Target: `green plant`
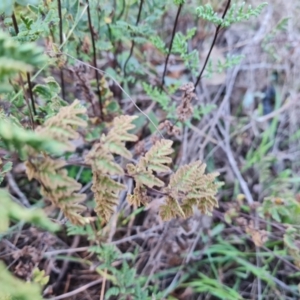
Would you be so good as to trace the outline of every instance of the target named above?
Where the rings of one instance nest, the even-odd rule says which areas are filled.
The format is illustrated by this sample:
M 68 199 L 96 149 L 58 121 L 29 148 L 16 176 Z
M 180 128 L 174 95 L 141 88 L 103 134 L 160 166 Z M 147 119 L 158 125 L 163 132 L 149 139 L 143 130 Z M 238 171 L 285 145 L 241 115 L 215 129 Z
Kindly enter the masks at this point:
M 59 230 L 59 225 L 56 224 L 47 219 L 45 214 L 44 214 L 43 210 L 39 209 L 26 209 L 13 201 L 10 197 L 9 193 L 5 189 L 0 189 L 0 201 L 2 209 L 0 214 L 1 218 L 0 227 L 0 232 L 5 233 L 8 229 L 10 224 L 10 220 L 17 221 L 21 221 L 31 223 L 38 226 L 54 232 Z
M 229 9 L 225 17 L 223 18 L 219 17 L 218 14 L 214 11 L 213 7 L 209 3 L 203 6 L 199 6 L 196 10 L 199 16 L 204 19 L 211 22 L 216 25 L 220 25 L 222 27 L 227 27 L 235 23 L 247 20 L 252 16 L 257 17 L 260 15 L 263 9 L 267 4 L 266 2 L 259 4 L 256 8 L 252 8 L 249 4 L 247 9 L 246 7 L 245 9 L 246 3 L 244 2 L 240 3 L 233 3 Z
M 0 295 L 1 299 L 20 299 L 25 300 L 34 299 L 38 300 L 43 299 L 40 295 L 40 288 L 37 284 L 31 283 L 26 283 L 16 278 L 10 274 L 10 273 L 2 262 L 0 262 Z
M 50 1 L 7 1 L 0 2 L 1 26 L 7 33 L 0 33 L 0 154 L 0 183 L 8 188 L 0 191 L 2 202 L 1 237 L 9 239 L 31 225 L 53 232 L 59 228 L 37 207 L 47 205 L 47 215 L 59 223 L 65 223 L 66 231 L 52 237 L 55 241 L 50 247 L 60 246 L 59 251 L 69 251 L 68 255 L 50 259 L 62 259 L 64 265 L 74 261 L 78 264 L 61 271 L 83 268 L 97 277 L 101 299 L 172 299 L 181 288 L 191 288 L 197 297 L 233 299 L 274 297 L 299 297 L 296 286 L 298 273 L 291 275 L 299 267 L 298 234 L 299 203 L 297 193 L 299 188 L 298 165 L 285 168 L 274 177 L 271 168 L 280 161 L 270 156 L 282 117 L 276 115 L 268 128 L 254 137 L 254 142 L 236 149 L 234 127 L 252 126 L 252 119 L 233 114 L 236 98 L 229 102 L 231 83 L 213 93 L 201 80 L 212 78 L 242 63 L 244 58 L 240 44 L 231 52 L 218 37 L 223 29 L 259 17 L 266 4 L 262 3 L 254 8 L 240 1 L 211 1 L 207 3 L 181 0 L 99 1 L 56 0 Z M 28 291 L 4 269 L 5 296 L 39 299 L 41 290 L 33 283 L 28 284 Z M 262 49 L 280 62 L 280 56 L 273 45 L 276 35 L 286 30 L 287 18 L 283 19 L 262 41 Z M 43 261 L 30 276 L 40 287 L 55 284 L 57 269 L 51 272 L 51 282 L 43 271 Z M 247 186 L 252 196 L 264 201 L 259 204 L 234 199 L 243 184 Z M 213 216 L 212 222 L 219 222 L 215 228 L 202 230 L 196 212 Z M 21 195 L 22 190 L 33 208 L 25 210 L 13 201 Z M 79 238 L 75 251 L 89 251 L 88 255 L 73 257 L 69 242 Z M 179 240 L 177 247 L 168 245 L 168 237 L 174 224 L 177 232 L 170 239 Z M 222 48 L 224 59 L 214 59 L 212 49 L 216 46 Z M 297 140 L 298 132 L 293 132 L 288 141 L 280 142 L 280 149 Z M 226 181 L 218 202 L 219 178 Z M 207 151 L 216 152 L 221 149 L 226 153 L 223 158 L 221 152 L 206 159 Z M 230 168 L 241 173 L 230 182 Z M 21 233 L 15 240 L 15 247 L 22 247 Z M 202 53 L 207 41 L 210 46 L 202 62 Z M 195 148 L 194 155 L 188 156 L 190 148 Z M 21 290 L 11 293 L 14 284 Z M 178 247 L 180 255 L 172 257 Z M 231 166 L 236 159 L 237 169 Z M 276 109 L 281 106 L 277 98 Z M 259 185 L 261 193 L 254 191 Z M 181 240 L 183 236 L 193 241 Z M 221 175 L 213 171 L 221 169 Z

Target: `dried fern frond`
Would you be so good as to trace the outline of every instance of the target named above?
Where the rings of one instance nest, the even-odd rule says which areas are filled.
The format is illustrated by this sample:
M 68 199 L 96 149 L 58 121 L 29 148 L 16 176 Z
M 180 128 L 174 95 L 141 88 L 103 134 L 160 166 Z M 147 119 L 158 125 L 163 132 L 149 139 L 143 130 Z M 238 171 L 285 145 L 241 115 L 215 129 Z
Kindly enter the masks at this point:
M 114 161 L 114 156 L 105 149 L 102 144 L 98 143 L 93 146 L 93 147 L 90 152 L 86 155 L 85 162 L 90 165 L 91 165 L 93 172 L 97 172 L 97 170 L 101 170 L 101 173 L 105 174 L 114 175 L 123 175 L 124 173 L 123 169 L 116 163 Z
M 102 135 L 100 142 L 95 144 L 92 149 L 87 155 L 84 161 L 91 166 L 93 174 L 93 183 L 92 190 L 94 193 L 96 205 L 95 210 L 98 216 L 102 218 L 107 222 L 110 218 L 118 201 L 118 196 L 120 191 L 125 189 L 125 186 L 117 182 L 110 178 L 111 175 L 123 175 L 124 171 L 114 160 L 113 153 L 129 159 L 133 156 L 130 151 L 126 149 L 125 144 L 126 141 L 137 141 L 137 136 L 129 133 L 129 131 L 135 127 L 131 122 L 138 117 L 134 116 L 121 116 L 115 118 L 113 122 L 113 127 L 107 135 Z
M 142 204 L 146 206 L 150 201 L 150 197 L 147 196 L 147 191 L 145 187 L 141 186 L 138 186 L 134 188 L 133 194 L 127 196 L 127 200 L 130 205 L 135 205 L 133 206 L 138 207 Z
M 110 219 L 115 207 L 118 203 L 118 198 L 119 192 L 125 189 L 125 186 L 115 181 L 106 175 L 97 174 L 93 174 L 93 185 L 92 190 L 94 194 L 96 204 L 95 211 L 97 215 L 101 217 L 106 221 Z
M 30 152 L 30 159 L 25 163 L 27 176 L 30 180 L 34 178 L 41 183 L 41 194 L 50 200 L 53 205 L 61 209 L 66 217 L 74 224 L 83 225 L 90 221 L 89 219 L 81 216 L 81 214 L 86 208 L 79 203 L 85 199 L 85 195 L 78 193 L 82 185 L 68 175 L 67 170 L 62 168 L 67 164 L 62 160 L 55 160 L 49 157 L 46 153 L 42 154 L 36 151 L 32 148 Z M 80 117 L 87 112 L 85 108 L 79 105 L 79 101 L 75 100 L 71 105 L 61 108 L 58 114 L 50 118 L 41 126 L 36 129 L 36 133 L 40 136 L 53 139 L 60 142 L 65 151 L 74 151 L 75 148 L 71 141 L 80 137 L 76 129 L 79 127 L 84 127 L 88 124 Z
M 81 213 L 86 210 L 86 207 L 75 202 L 78 202 L 84 200 L 85 196 L 83 196 L 80 200 L 79 196 L 81 195 L 75 193 L 75 197 L 70 199 L 70 201 L 74 201 L 74 203 L 65 203 L 67 204 L 60 203 L 59 208 L 63 211 L 64 215 L 72 224 L 76 225 L 80 225 L 82 226 L 87 224 L 91 222 L 91 218 L 81 216 Z
M 160 140 L 162 141 L 157 141 L 153 147 L 147 152 L 144 159 L 141 159 L 141 164 L 142 164 L 149 170 L 159 172 L 171 172 L 170 168 L 166 165 L 171 163 L 172 159 L 169 157 L 174 151 L 172 148 L 173 141 L 169 140 Z
M 187 217 L 193 215 L 193 206 L 196 206 L 203 214 L 210 214 L 214 207 L 218 207 L 218 203 L 215 196 L 219 187 L 220 187 L 221 183 L 214 183 L 215 179 L 218 175 L 218 173 L 204 174 L 206 166 L 200 160 L 187 165 L 183 166 L 178 169 L 177 172 L 172 175 L 168 186 L 164 191 L 169 194 L 168 201 L 166 205 L 161 206 L 160 211 L 161 216 L 168 219 L 171 217 L 182 216 Z M 169 209 L 165 206 L 169 206 L 173 209 Z
M 166 165 L 171 163 L 172 159 L 168 156 L 173 153 L 173 149 L 171 147 L 173 142 L 169 140 L 156 141 L 156 142 L 139 162 L 136 166 L 132 164 L 128 164 L 127 168 L 129 175 L 133 176 L 135 180 L 136 184 L 133 194 L 127 196 L 127 201 L 131 204 L 138 206 L 142 203 L 142 204 L 147 205 L 148 199 L 145 187 L 153 188 L 155 186 L 162 187 L 166 184 L 162 181 L 153 174 L 154 171 L 159 172 L 171 172 L 170 168 Z
M 103 136 L 101 140 L 104 148 L 105 149 L 112 153 L 117 154 L 128 159 L 132 158 L 132 154 L 126 148 L 124 142 L 133 142 L 138 140 L 137 136 L 133 134 L 129 133 L 129 131 L 135 128 L 135 125 L 131 122 L 137 118 L 137 116 L 121 116 L 115 118 L 113 122 L 113 127 L 110 131 L 107 136 Z
M 152 188 L 155 186 L 160 187 L 164 186 L 164 182 L 157 178 L 151 171 L 146 169 L 147 168 L 140 168 L 139 165 L 136 166 L 132 164 L 127 164 L 127 168 L 128 174 L 134 178 L 136 182 L 137 186 L 145 185 L 146 186 L 150 188 Z
M 164 204 L 159 207 L 159 213 L 162 219 L 162 220 L 167 221 L 178 216 L 184 218 L 186 217 L 182 209 L 177 201 L 170 197 L 167 197 Z
M 127 168 L 129 175 L 133 176 L 136 182 L 137 186 L 144 185 L 151 188 L 155 186 L 161 187 L 165 184 L 153 174 L 153 171 L 160 172 L 171 172 L 170 168 L 165 165 L 171 163 L 172 159 L 168 156 L 174 151 L 171 147 L 173 142 L 169 140 L 156 141 L 156 142 L 145 155 L 145 156 L 140 159 L 139 163 L 135 166 L 132 164 L 128 164 Z
M 74 224 L 78 224 L 82 225 L 87 223 L 88 219 L 83 217 L 80 215 L 85 209 L 84 205 L 77 204 L 85 200 L 85 195 L 76 193 L 82 186 L 75 180 L 67 175 L 67 169 L 62 169 L 66 162 L 59 160 L 54 160 L 47 156 L 43 158 L 37 157 L 25 162 L 27 176 L 29 180 L 34 178 L 40 182 L 42 186 L 41 189 L 41 193 L 45 198 L 49 199 L 54 206 L 61 209 L 66 217 Z
M 79 127 L 87 127 L 87 122 L 82 119 L 82 115 L 86 114 L 86 108 L 80 105 L 79 101 L 75 100 L 71 105 L 65 107 L 61 107 L 58 114 L 48 119 L 43 125 L 38 127 L 36 131 L 39 135 L 48 137 L 55 140 L 65 144 L 65 151 L 74 151 L 75 149 L 74 145 L 70 141 L 78 138 L 79 136 L 78 132 L 75 130 Z

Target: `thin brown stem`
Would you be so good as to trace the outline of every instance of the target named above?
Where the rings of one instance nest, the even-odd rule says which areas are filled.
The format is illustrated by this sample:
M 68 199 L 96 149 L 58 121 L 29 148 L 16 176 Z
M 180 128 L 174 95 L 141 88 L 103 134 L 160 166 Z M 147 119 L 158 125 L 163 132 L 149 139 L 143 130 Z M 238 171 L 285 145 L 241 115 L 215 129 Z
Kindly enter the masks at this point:
M 126 69 L 128 62 L 130 59 L 133 53 L 133 50 L 135 45 L 135 41 L 132 41 L 131 50 L 130 48 L 130 53 L 124 65 L 124 74 L 126 78 L 127 72 L 126 74 Z M 140 20 L 141 14 L 143 3 L 145 1 L 141 0 L 140 1 L 140 3 L 139 10 L 137 18 L 136 23 L 135 25 L 137 26 L 138 25 Z
M 208 62 L 213 48 L 215 44 L 219 33 L 222 27 L 220 23 L 216 28 L 216 29 L 213 40 L 211 46 L 207 55 L 203 66 L 201 70 L 194 86 L 196 87 L 199 83 L 202 77 L 204 71 Z M 231 0 L 228 0 L 228 1 L 222 16 L 222 19 L 224 19 L 230 6 L 231 2 Z
M 126 0 L 122 0 L 122 7 L 121 11 L 118 16 L 117 15 L 115 19 L 116 21 L 120 20 L 124 13 L 126 4 L 125 1 Z
M 34 120 L 34 118 L 31 107 L 30 106 L 27 95 L 26 96 L 25 84 L 24 84 L 22 76 L 20 74 L 20 80 L 24 95 L 24 98 L 28 108 L 30 120 L 31 122 L 31 126 L 33 130 L 35 129 Z
M 32 113 L 33 110 L 33 112 L 34 115 L 37 115 L 36 108 L 35 109 L 35 104 L 33 96 L 31 81 L 30 73 L 28 71 L 26 74 L 27 77 L 28 89 L 30 97 L 32 109 L 32 111 L 31 110 L 30 106 L 28 102 L 29 101 L 26 101 L 29 109 L 29 112 L 31 116 L 32 125 L 34 126 L 34 119 Z M 15 15 L 13 12 L 12 17 L 13 23 L 16 34 L 17 35 L 19 34 L 19 30 L 17 20 Z M 26 99 L 26 96 L 24 92 L 24 96 Z
M 169 46 L 168 53 L 166 57 L 164 68 L 162 79 L 161 85 L 161 89 L 162 91 L 165 81 L 165 77 L 168 63 L 169 57 L 170 56 L 173 43 L 174 37 L 175 37 L 176 29 L 179 17 L 183 4 L 180 4 L 178 8 L 174 24 L 172 34 L 171 41 Z
M 31 102 L 33 113 L 36 117 L 37 114 L 34 100 L 32 88 L 31 79 L 30 73 L 27 72 L 26 74 L 27 78 L 28 85 L 28 89 L 31 101 Z
M 89 0 L 86 0 L 87 5 L 88 5 L 87 9 L 88 19 L 89 29 L 91 36 L 93 52 L 93 63 L 95 68 L 97 68 L 97 63 L 96 48 L 95 43 L 94 32 L 91 19 L 90 9 Z M 103 109 L 101 92 L 100 87 L 100 78 L 99 73 L 95 70 L 96 81 L 97 89 L 97 93 L 99 101 L 100 117 L 102 120 L 103 118 Z

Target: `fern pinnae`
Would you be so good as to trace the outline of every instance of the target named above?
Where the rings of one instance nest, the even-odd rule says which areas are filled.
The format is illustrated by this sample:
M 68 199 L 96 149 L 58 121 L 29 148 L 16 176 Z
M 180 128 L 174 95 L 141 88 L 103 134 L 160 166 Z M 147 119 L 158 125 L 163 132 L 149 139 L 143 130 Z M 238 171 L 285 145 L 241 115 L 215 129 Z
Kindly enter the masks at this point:
M 150 170 L 158 172 L 171 172 L 170 168 L 166 165 L 171 163 L 172 159 L 168 156 L 174 152 L 172 148 L 173 141 L 169 140 L 160 140 L 162 141 L 157 141 L 155 145 L 146 153 L 144 163 L 145 163 L 147 168 Z
M 85 159 L 86 163 L 91 165 L 93 169 L 96 173 L 98 169 L 100 173 L 102 173 L 112 175 L 123 175 L 124 173 L 123 169 L 116 163 L 114 162 L 114 158 L 112 154 L 102 147 L 102 148 L 97 146 L 97 148 L 92 148 L 92 149 L 87 155 Z
M 148 186 L 146 187 L 152 188 L 155 186 L 160 187 L 164 186 L 164 182 L 159 179 L 155 176 L 149 171 L 145 169 L 140 170 L 137 168 L 132 164 L 128 164 L 127 167 L 127 168 L 129 175 L 133 176 L 138 186 L 143 185 Z
M 50 200 L 53 205 L 61 209 L 66 217 L 73 223 L 83 225 L 91 220 L 80 215 L 86 208 L 79 203 L 85 199 L 85 195 L 78 193 L 82 185 L 74 179 L 68 176 L 67 170 L 62 168 L 67 164 L 64 160 L 53 159 L 46 153 L 41 154 L 32 148 L 28 150 L 30 157 L 25 163 L 27 176 L 30 180 L 34 178 L 41 183 L 41 194 Z M 75 147 L 72 143 L 72 140 L 78 138 L 79 134 L 75 129 L 78 127 L 86 127 L 87 125 L 81 116 L 87 112 L 85 108 L 79 105 L 79 101 L 75 100 L 71 105 L 61 108 L 57 115 L 50 118 L 41 126 L 36 129 L 36 133 L 41 136 L 45 136 L 59 141 L 66 151 L 73 151 Z M 61 130 L 56 130 L 58 128 Z
M 113 127 L 107 135 L 102 138 L 103 147 L 112 153 L 117 154 L 124 157 L 128 159 L 132 158 L 132 154 L 127 150 L 125 146 L 125 142 L 132 142 L 137 141 L 137 136 L 128 132 L 129 131 L 135 128 L 135 125 L 131 122 L 137 118 L 137 116 L 121 116 L 114 119 L 113 123 Z
M 141 186 L 136 186 L 134 189 L 133 194 L 129 195 L 127 195 L 127 200 L 130 205 L 135 205 L 133 206 L 138 207 L 142 204 L 146 206 L 150 200 L 150 197 L 147 196 L 147 191 L 145 187 Z
M 168 221 L 178 216 L 179 217 L 185 218 L 186 216 L 184 212 L 176 200 L 175 200 L 171 197 L 166 197 L 165 204 L 161 205 L 159 209 L 159 214 L 161 218 L 165 221 Z
M 144 157 L 141 157 L 137 165 L 127 164 L 128 174 L 134 178 L 136 183 L 136 187 L 134 190 L 132 195 L 128 195 L 127 198 L 128 202 L 138 206 L 142 203 L 146 205 L 147 201 L 143 200 L 146 196 L 146 191 L 145 187 L 152 188 L 155 186 L 160 187 L 164 187 L 165 183 L 153 174 L 154 171 L 159 172 L 171 172 L 170 168 L 166 165 L 172 162 L 172 159 L 167 156 L 174 152 L 171 147 L 173 142 L 170 140 L 162 140 L 156 142 L 145 155 Z
M 66 150 L 71 152 L 75 150 L 75 148 L 71 141 L 77 139 L 79 136 L 78 132 L 75 129 L 79 127 L 87 127 L 87 122 L 77 115 L 82 115 L 86 114 L 86 108 L 81 106 L 80 105 L 78 100 L 76 100 L 69 106 L 65 107 L 61 107 L 58 114 L 50 118 L 41 126 L 36 129 L 36 132 L 42 136 L 49 136 L 49 137 L 65 144 Z
M 125 186 L 113 180 L 110 176 L 115 175 L 119 176 L 124 174 L 124 170 L 116 162 L 115 163 L 113 153 L 129 159 L 133 157 L 130 151 L 126 149 L 125 144 L 126 141 L 131 141 L 133 142 L 137 140 L 137 136 L 127 132 L 136 127 L 131 122 L 138 117 L 134 116 L 121 116 L 114 119 L 112 128 L 107 135 L 102 135 L 100 142 L 95 144 L 92 149 L 87 155 L 85 159 L 86 163 L 91 165 L 93 175 L 93 183 L 92 190 L 94 193 L 95 201 L 96 205 L 95 210 L 98 216 L 102 218 L 107 222 L 110 218 L 118 202 L 118 195 L 120 191 L 125 189 Z
M 165 190 L 171 196 L 167 199 L 169 203 L 173 203 L 173 210 L 168 212 L 164 206 L 160 208 L 162 216 L 167 215 L 173 215 L 174 218 L 177 215 L 183 215 L 186 217 L 193 215 L 193 207 L 196 206 L 203 214 L 210 214 L 214 207 L 219 206 L 215 195 L 220 184 L 214 182 L 216 176 L 218 176 L 218 173 L 214 173 L 206 175 L 204 173 L 206 166 L 201 161 L 197 161 L 181 167 L 177 171 L 177 172 L 171 175 L 170 181 L 168 186 Z M 177 207 L 177 211 L 176 209 L 177 203 L 181 209 Z

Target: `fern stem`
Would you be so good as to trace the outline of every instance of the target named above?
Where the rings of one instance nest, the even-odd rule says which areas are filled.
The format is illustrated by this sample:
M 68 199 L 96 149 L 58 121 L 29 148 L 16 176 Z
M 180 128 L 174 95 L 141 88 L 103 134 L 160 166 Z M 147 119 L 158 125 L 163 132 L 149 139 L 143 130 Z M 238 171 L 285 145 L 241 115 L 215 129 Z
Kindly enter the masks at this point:
M 32 109 L 34 116 L 38 115 L 37 114 L 35 106 L 35 104 L 33 96 L 31 81 L 31 77 L 29 72 L 26 73 L 26 74 L 28 86 L 28 89 L 30 97 Z M 16 17 L 14 13 L 12 13 L 12 17 L 14 28 L 17 36 L 19 34 L 19 30 L 17 21 Z M 34 119 L 32 115 L 31 109 L 29 103 L 27 103 L 32 120 L 32 124 L 34 127 Z M 24 93 L 24 97 L 26 98 L 26 96 Z
M 135 42 L 133 39 L 132 43 L 129 56 L 128 57 L 124 65 L 124 76 L 126 76 L 127 75 L 126 70 L 127 64 L 131 57 L 132 56 L 135 44 Z M 140 3 L 139 10 L 137 18 L 136 23 L 135 25 L 137 26 L 138 25 L 140 20 L 141 14 L 143 3 L 145 1 L 141 0 Z
M 59 23 L 59 27 L 60 45 L 64 44 L 63 43 L 63 26 L 62 15 L 61 0 L 57 0 L 58 4 Z M 65 86 L 64 79 L 63 70 L 64 69 L 60 68 L 61 87 L 62 95 L 62 97 L 65 101 Z M 61 47 L 61 51 L 62 49 L 64 47 Z
M 117 21 L 122 17 L 125 11 L 125 5 L 126 7 L 125 0 L 123 0 L 122 3 L 122 8 L 120 13 L 116 18 Z
M 92 25 L 90 10 L 89 0 L 86 0 L 87 5 L 88 5 L 87 9 L 88 19 L 89 29 L 91 36 L 93 52 L 93 62 L 95 69 L 96 82 L 97 88 L 97 92 L 99 101 L 100 117 L 102 120 L 103 118 L 103 109 L 101 92 L 100 87 L 100 79 L 99 74 L 97 70 L 97 65 L 96 48 L 95 44 L 94 31 Z
M 12 19 L 14 27 L 16 34 L 17 36 L 19 34 L 19 30 L 16 18 L 14 12 L 12 15 Z
M 21 75 L 20 73 L 20 80 L 24 96 L 25 101 L 28 108 L 31 124 L 32 130 L 36 129 L 35 128 L 34 123 L 34 118 L 31 107 L 30 106 L 28 99 L 26 95 L 26 91 L 22 76 Z
M 199 83 L 202 77 L 204 71 L 208 62 L 213 48 L 215 44 L 219 33 L 221 29 L 221 24 L 219 24 L 216 28 L 216 29 L 213 40 L 211 46 L 207 55 L 203 66 L 197 78 L 196 82 L 194 86 L 196 87 Z M 231 0 L 228 0 L 228 1 L 222 16 L 222 19 L 224 19 L 230 6 L 231 2 Z
M 163 74 L 162 79 L 161 85 L 161 89 L 162 91 L 165 81 L 165 77 L 168 63 L 169 57 L 170 56 L 173 43 L 174 37 L 175 37 L 176 29 L 178 22 L 179 17 L 183 4 L 180 4 L 178 8 L 174 24 L 172 34 L 171 41 L 169 47 L 167 56 L 165 62 Z
M 36 117 L 37 114 L 34 100 L 33 95 L 31 80 L 30 72 L 29 74 L 27 71 L 26 76 L 27 74 L 28 89 L 31 101 L 32 109 L 33 109 L 33 113 Z

